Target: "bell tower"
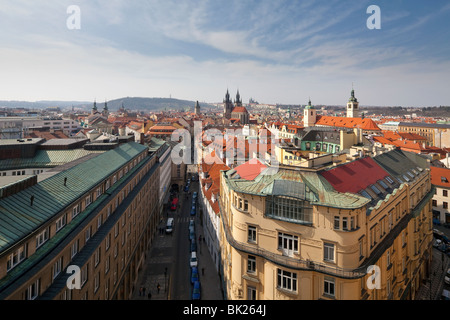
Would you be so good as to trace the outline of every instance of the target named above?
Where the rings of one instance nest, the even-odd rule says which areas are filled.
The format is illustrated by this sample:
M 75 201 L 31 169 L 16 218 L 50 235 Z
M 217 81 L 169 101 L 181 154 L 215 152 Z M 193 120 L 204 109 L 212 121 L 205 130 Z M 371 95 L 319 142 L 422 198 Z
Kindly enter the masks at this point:
M 359 104 L 356 98 L 355 97 L 355 93 L 353 88 L 352 87 L 351 96 L 348 101 L 347 106 L 347 117 L 352 118 L 359 118 L 360 116 Z
M 304 110 L 303 125 L 305 127 L 310 127 L 314 126 L 317 120 L 317 112 L 315 108 L 311 105 L 311 101 L 310 98 L 307 106 L 306 106 Z

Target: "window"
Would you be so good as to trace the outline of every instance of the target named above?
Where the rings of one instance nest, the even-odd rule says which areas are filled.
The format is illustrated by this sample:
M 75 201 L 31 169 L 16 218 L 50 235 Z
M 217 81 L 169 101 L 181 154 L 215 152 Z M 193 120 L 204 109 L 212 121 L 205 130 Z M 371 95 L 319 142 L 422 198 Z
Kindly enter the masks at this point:
M 96 267 L 100 262 L 100 248 L 97 248 L 97 249 L 94 254 L 94 266 Z
M 244 211 L 248 211 L 248 200 L 244 200 Z
M 348 219 L 347 217 L 343 217 L 342 222 L 342 229 L 344 230 L 348 230 Z
M 72 244 L 71 249 L 71 258 L 73 258 L 78 252 L 78 240 L 77 240 Z
M 448 209 L 448 202 L 443 202 L 443 207 L 444 209 Z
M 247 268 L 247 272 L 254 273 L 256 272 L 256 257 L 249 255 L 248 258 Z
M 437 207 L 437 200 L 432 200 L 432 205 L 433 207 Z
M 26 289 L 25 294 L 25 300 L 33 300 L 37 298 L 39 294 L 39 292 L 40 280 L 38 279 L 34 282 Z
M 324 294 L 330 296 L 334 297 L 335 295 L 335 280 L 331 278 L 325 278 L 324 281 Z
M 254 287 L 248 286 L 247 289 L 247 300 L 256 300 L 256 288 Z
M 391 184 L 395 183 L 394 182 L 392 178 L 388 176 L 386 176 L 385 179 Z
M 73 208 L 72 215 L 72 219 L 78 215 L 81 211 L 81 204 L 79 204 L 74 207 Z
M 297 291 L 297 275 L 296 273 L 292 273 L 281 269 L 277 269 L 277 286 L 278 288 L 287 290 L 292 291 Z
M 85 207 L 88 207 L 92 202 L 92 195 L 90 195 L 86 197 L 85 200 Z
M 45 230 L 40 233 L 36 236 L 36 249 L 43 245 L 48 239 L 49 237 L 48 228 L 45 229 Z
M 325 261 L 329 261 L 334 262 L 334 244 L 330 243 L 324 243 L 324 259 Z
M 88 267 L 89 265 L 88 264 L 84 266 L 81 270 L 81 286 L 83 286 L 86 282 L 88 279 Z
M 254 226 L 248 226 L 248 242 L 256 243 L 256 227 Z
M 283 251 L 283 255 L 291 256 L 294 253 L 298 253 L 298 237 L 293 235 L 283 233 L 279 232 L 281 233 L 278 233 L 278 249 Z
M 90 240 L 91 235 L 92 231 L 91 233 L 92 227 L 90 226 L 86 229 L 85 234 L 85 242 L 88 242 L 89 238 Z
M 7 271 L 9 271 L 19 264 L 21 262 L 26 259 L 26 248 L 24 245 L 16 250 L 11 254 L 8 256 L 7 265 Z
M 66 220 L 67 215 L 65 213 L 63 216 L 56 220 L 56 232 L 57 232 L 63 228 L 66 224 L 66 222 L 67 218 Z
M 61 257 L 54 263 L 53 268 L 53 279 L 55 279 L 60 273 L 62 269 L 62 265 L 63 257 Z
M 334 219 L 334 229 L 336 230 L 340 229 L 340 218 L 339 216 L 335 216 Z

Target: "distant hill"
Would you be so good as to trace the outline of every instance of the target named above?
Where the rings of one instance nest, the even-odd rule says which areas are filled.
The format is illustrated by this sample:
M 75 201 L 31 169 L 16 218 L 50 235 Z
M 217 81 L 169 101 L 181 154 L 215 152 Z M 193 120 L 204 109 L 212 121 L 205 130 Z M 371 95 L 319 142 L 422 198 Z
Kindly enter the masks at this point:
M 196 103 L 196 101 L 183 100 L 172 98 L 153 98 L 131 97 L 127 97 L 114 100 L 108 101 L 108 109 L 111 111 L 116 111 L 122 107 L 129 110 L 155 111 L 174 110 L 184 110 L 188 109 L 193 111 Z M 200 103 L 200 107 L 210 107 L 208 104 Z M 98 108 L 103 108 L 103 103 L 97 104 Z
M 107 102 L 109 111 L 116 111 L 122 107 L 128 110 L 156 111 L 173 110 L 179 110 L 184 111 L 187 109 L 193 111 L 196 103 L 196 101 L 183 100 L 172 98 L 155 98 L 133 97 L 126 97 L 109 101 Z M 92 108 L 94 102 L 76 101 L 38 101 L 34 102 L 22 101 L 0 101 L 0 107 L 15 108 L 38 109 L 45 109 L 51 107 L 59 107 L 63 109 L 74 107 L 84 109 L 88 111 Z M 102 110 L 105 102 L 97 101 L 97 109 Z M 205 103 L 200 103 L 200 108 L 210 108 L 211 106 Z

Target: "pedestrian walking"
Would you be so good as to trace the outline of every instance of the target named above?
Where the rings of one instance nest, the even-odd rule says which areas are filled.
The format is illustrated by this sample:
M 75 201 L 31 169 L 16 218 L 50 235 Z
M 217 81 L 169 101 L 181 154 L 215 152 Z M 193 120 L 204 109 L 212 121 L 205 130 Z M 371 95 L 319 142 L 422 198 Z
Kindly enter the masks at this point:
M 160 285 L 158 282 L 157 287 L 157 291 L 159 295 L 160 289 Z
M 143 287 L 140 287 L 139 292 L 139 296 L 142 296 L 143 292 Z
M 148 294 L 148 299 L 150 300 L 152 296 L 150 291 Z
M 146 289 L 147 288 L 143 287 L 143 295 L 145 298 Z

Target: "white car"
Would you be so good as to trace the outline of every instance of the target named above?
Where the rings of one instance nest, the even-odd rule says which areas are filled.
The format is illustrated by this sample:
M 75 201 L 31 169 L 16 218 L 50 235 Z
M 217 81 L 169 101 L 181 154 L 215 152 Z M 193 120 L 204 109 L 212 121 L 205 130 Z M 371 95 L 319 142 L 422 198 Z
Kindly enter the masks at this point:
M 449 285 L 450 285 L 450 268 L 448 268 L 447 272 L 444 278 L 444 282 Z
M 196 252 L 192 252 L 191 255 L 190 262 L 190 266 L 193 267 L 197 267 L 198 263 Z

